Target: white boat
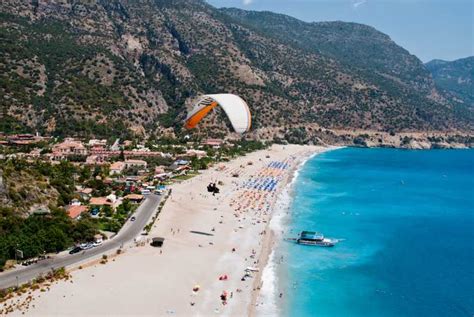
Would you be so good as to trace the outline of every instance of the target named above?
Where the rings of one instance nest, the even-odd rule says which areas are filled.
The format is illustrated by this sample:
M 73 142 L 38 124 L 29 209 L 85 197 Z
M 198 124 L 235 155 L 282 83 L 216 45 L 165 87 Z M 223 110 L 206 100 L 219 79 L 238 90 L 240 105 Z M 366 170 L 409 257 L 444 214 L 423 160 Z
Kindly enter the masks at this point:
M 315 232 L 309 231 L 302 231 L 299 238 L 295 239 L 298 244 L 306 245 L 310 245 L 326 247 L 333 247 L 337 242 L 337 240 L 329 239 L 330 238 L 325 238 L 323 234 Z

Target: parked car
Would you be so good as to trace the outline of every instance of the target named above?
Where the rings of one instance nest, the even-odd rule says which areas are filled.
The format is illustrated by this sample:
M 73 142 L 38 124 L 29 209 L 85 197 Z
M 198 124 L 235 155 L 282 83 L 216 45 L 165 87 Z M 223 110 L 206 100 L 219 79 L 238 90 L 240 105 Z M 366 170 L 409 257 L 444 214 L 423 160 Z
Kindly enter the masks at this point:
M 99 209 L 98 208 L 94 208 L 91 212 L 92 217 L 93 216 L 97 216 L 99 213 Z
M 133 221 L 137 220 L 136 219 L 135 215 L 134 217 L 133 215 L 130 220 Z
M 93 248 L 93 246 L 94 248 L 93 243 L 88 243 L 83 247 L 82 248 L 83 250 L 87 250 Z
M 74 254 L 79 252 L 83 250 L 80 246 L 76 246 L 76 247 L 69 251 L 69 254 Z

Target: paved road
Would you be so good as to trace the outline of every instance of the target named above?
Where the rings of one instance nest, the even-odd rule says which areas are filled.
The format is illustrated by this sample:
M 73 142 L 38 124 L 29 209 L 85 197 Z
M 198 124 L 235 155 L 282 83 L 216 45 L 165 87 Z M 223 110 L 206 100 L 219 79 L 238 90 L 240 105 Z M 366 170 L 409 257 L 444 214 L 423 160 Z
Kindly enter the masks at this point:
M 97 247 L 71 255 L 69 254 L 62 254 L 49 259 L 42 260 L 35 264 L 15 270 L 0 273 L 0 289 L 2 289 L 28 282 L 40 275 L 57 268 L 66 267 L 93 257 L 107 253 L 113 249 L 117 249 L 126 243 L 131 241 L 136 237 L 141 234 L 142 230 L 158 207 L 161 197 L 153 194 L 147 196 L 146 200 L 140 205 L 135 213 L 136 221 L 127 221 L 117 235 L 113 238 L 104 242 L 103 244 Z

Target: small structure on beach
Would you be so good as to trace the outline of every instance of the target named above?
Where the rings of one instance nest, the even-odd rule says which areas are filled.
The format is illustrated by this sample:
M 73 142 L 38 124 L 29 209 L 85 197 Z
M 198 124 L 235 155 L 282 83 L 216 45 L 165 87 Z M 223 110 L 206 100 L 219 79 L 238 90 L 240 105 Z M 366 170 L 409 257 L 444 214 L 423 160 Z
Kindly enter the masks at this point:
M 162 247 L 164 242 L 164 238 L 160 237 L 156 237 L 152 238 L 151 246 L 156 247 Z

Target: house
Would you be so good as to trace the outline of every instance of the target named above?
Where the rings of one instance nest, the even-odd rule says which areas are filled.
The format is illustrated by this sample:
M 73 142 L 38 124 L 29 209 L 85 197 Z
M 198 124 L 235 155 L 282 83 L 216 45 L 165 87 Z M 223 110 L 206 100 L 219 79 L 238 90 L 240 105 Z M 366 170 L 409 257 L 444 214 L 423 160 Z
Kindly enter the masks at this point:
M 154 174 L 156 174 L 154 175 L 165 173 L 165 166 L 161 165 L 156 167 L 155 168 Z
M 154 175 L 154 179 L 157 179 L 163 181 L 171 177 L 172 175 L 172 173 L 162 173 Z
M 67 156 L 76 155 L 87 155 L 87 150 L 81 141 L 76 141 L 72 139 L 66 139 L 64 142 L 54 145 L 52 150 L 53 158 L 56 159 L 63 159 L 67 157 Z
M 123 145 L 124 147 L 128 147 L 132 145 L 133 143 L 133 141 L 129 140 L 124 140 Z
M 127 199 L 131 201 L 132 202 L 138 203 L 142 201 L 144 198 L 144 196 L 139 194 L 129 194 L 125 196 L 124 199 Z
M 41 156 L 41 149 L 36 148 L 31 151 L 30 152 L 28 155 L 30 157 L 32 157 L 37 158 Z
M 34 135 L 32 134 L 18 134 L 15 136 L 19 139 L 31 140 L 34 139 Z
M 224 140 L 220 139 L 209 139 L 205 140 L 200 144 L 210 146 L 214 148 L 219 148 L 224 144 Z
M 185 155 L 189 157 L 195 157 L 200 158 L 208 156 L 206 151 L 191 149 L 186 151 Z
M 113 204 L 114 203 L 107 199 L 107 197 L 92 197 L 89 202 L 90 205 L 93 206 L 102 206 L 107 205 L 112 206 Z
M 125 180 L 126 184 L 130 184 L 131 183 L 135 184 L 140 182 L 141 180 L 142 179 L 138 176 L 127 176 Z
M 186 165 L 184 166 L 178 166 L 175 170 L 174 172 L 177 173 L 181 173 L 191 169 L 190 166 Z
M 127 160 L 123 163 L 125 163 L 125 168 L 127 169 L 131 167 L 147 168 L 147 162 L 142 160 L 138 160 L 132 159 L 131 160 Z
M 8 136 L 8 138 L 9 144 L 14 145 L 28 145 L 32 144 L 37 143 L 43 140 L 43 138 L 37 134 L 38 135 L 28 134 L 13 134 L 15 135 Z
M 98 139 L 91 139 L 90 141 L 89 139 L 88 145 L 91 147 L 106 147 L 107 143 L 107 140 L 105 139 L 100 140 Z
M 175 163 L 176 165 L 181 166 L 189 164 L 189 161 L 185 160 L 177 160 Z
M 106 163 L 106 160 L 104 156 L 98 155 L 89 155 L 86 159 L 86 164 L 91 165 L 102 165 Z
M 106 197 L 92 197 L 89 202 L 90 205 L 99 207 L 107 205 L 112 207 L 114 209 L 119 205 L 121 204 L 121 201 L 117 199 L 116 195 L 112 194 L 111 194 Z
M 125 168 L 126 166 L 125 162 L 119 161 L 111 164 L 110 169 L 109 175 L 114 175 L 121 174 Z
M 90 196 L 93 190 L 92 188 L 85 188 L 77 190 L 77 193 L 80 195 L 81 199 L 86 200 L 86 201 L 90 199 Z
M 73 219 L 79 219 L 82 213 L 86 212 L 88 209 L 88 207 L 83 205 L 71 205 L 66 208 L 68 213 L 69 217 Z
M 38 208 L 37 208 L 32 211 L 31 214 L 38 215 L 46 215 L 51 213 L 51 210 L 50 212 L 49 208 L 43 206 Z

